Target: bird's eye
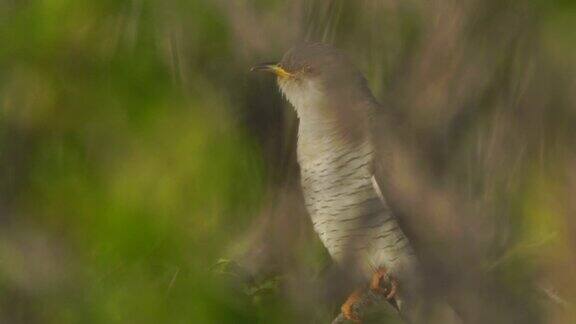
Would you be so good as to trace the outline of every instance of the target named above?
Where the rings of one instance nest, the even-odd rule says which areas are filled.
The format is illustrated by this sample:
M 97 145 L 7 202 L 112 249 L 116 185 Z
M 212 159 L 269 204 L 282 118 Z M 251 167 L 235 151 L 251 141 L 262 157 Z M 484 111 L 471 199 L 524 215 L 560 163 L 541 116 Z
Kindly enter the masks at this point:
M 312 73 L 313 71 L 312 67 L 308 65 L 307 65 L 303 67 L 303 72 L 308 73 Z

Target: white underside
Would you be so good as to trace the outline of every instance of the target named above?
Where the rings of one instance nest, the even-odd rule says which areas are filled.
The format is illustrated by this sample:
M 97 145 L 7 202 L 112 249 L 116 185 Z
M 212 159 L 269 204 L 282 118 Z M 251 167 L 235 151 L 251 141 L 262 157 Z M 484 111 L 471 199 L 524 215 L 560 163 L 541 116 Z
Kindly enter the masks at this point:
M 374 270 L 384 267 L 392 272 L 399 272 L 400 268 L 412 262 L 413 256 L 409 243 L 389 209 L 373 184 L 373 176 L 370 169 L 371 149 L 367 143 L 344 155 L 341 150 L 334 150 L 332 145 L 322 145 L 320 140 L 316 146 L 317 158 L 312 160 L 300 159 L 302 183 L 306 205 L 317 233 L 334 260 L 342 263 L 353 264 L 362 275 L 370 277 Z M 346 164 L 333 163 L 334 159 Z

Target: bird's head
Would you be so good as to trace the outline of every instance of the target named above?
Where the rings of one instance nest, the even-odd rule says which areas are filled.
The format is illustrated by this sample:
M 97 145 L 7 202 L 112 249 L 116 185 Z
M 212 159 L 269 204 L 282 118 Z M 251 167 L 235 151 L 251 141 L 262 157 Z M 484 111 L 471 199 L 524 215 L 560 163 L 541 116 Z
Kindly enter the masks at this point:
M 343 52 L 329 45 L 320 43 L 298 45 L 288 51 L 278 63 L 268 63 L 259 65 L 252 68 L 253 71 L 262 71 L 276 74 L 279 87 L 282 92 L 300 114 L 308 110 L 326 106 L 325 104 L 345 101 L 364 95 L 367 90 L 363 76 Z

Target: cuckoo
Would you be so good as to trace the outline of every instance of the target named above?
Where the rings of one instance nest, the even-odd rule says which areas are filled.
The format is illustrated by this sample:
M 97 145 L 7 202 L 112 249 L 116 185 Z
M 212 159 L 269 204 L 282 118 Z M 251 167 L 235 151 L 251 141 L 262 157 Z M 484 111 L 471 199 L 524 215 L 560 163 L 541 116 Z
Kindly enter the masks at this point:
M 347 269 L 357 281 L 366 283 L 351 294 L 342 307 L 342 312 L 349 320 L 359 320 L 353 308 L 363 289 L 371 289 L 380 293 L 400 312 L 415 292 L 418 280 L 418 262 L 410 242 L 382 193 L 380 177 L 375 176 L 374 165 L 376 153 L 374 116 L 383 109 L 368 87 L 367 82 L 359 70 L 343 52 L 327 44 L 316 43 L 299 45 L 289 50 L 278 63 L 256 65 L 252 70 L 270 72 L 276 75 L 280 90 L 294 108 L 299 119 L 297 147 L 297 157 L 300 168 L 300 179 L 306 208 L 311 218 L 314 228 L 333 260 Z

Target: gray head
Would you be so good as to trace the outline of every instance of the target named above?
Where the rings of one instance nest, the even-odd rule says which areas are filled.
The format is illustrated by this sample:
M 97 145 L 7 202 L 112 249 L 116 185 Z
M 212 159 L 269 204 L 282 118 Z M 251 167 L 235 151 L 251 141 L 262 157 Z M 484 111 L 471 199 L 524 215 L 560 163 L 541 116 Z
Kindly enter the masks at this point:
M 366 85 L 366 81 L 360 72 L 345 53 L 329 45 L 320 43 L 298 45 L 287 52 L 279 63 L 265 64 L 253 68 L 252 70 L 272 72 L 277 76 L 278 85 L 283 93 L 296 109 L 300 117 L 313 110 L 324 109 L 328 106 L 333 110 L 337 107 L 354 107 L 358 100 L 372 99 L 372 96 Z

